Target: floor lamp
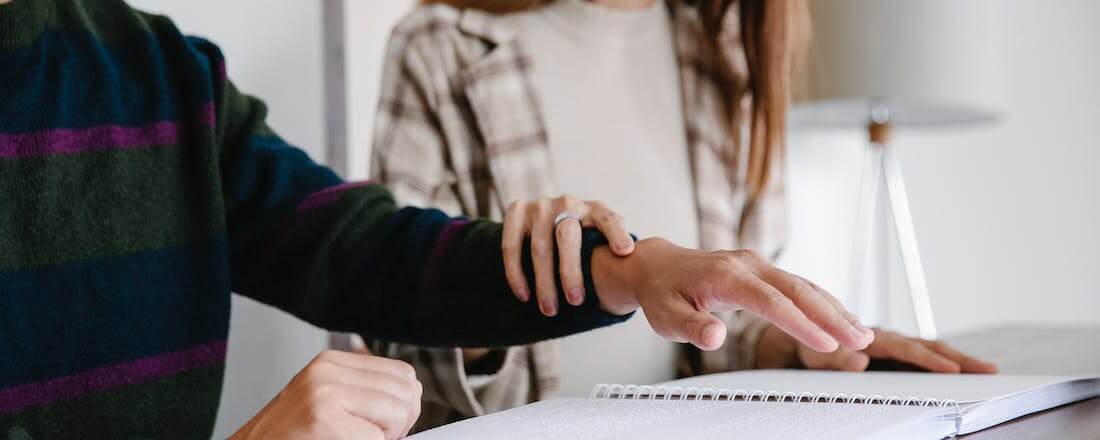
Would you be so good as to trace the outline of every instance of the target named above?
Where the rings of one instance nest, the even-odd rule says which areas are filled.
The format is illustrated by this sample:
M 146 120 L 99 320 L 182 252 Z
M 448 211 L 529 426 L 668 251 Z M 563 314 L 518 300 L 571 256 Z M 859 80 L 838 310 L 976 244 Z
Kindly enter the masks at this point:
M 869 145 L 862 173 L 856 223 L 850 265 L 849 288 L 856 292 L 862 292 L 866 264 L 873 241 L 874 226 L 880 211 L 878 204 L 880 183 L 885 183 L 886 194 L 901 257 L 918 332 L 922 338 L 936 339 L 937 333 L 915 231 L 900 163 L 890 140 L 895 128 L 937 128 L 985 123 L 993 119 L 991 114 L 964 106 L 912 101 L 893 101 L 882 98 L 849 98 L 824 100 L 796 106 L 791 115 L 792 125 L 800 127 L 851 128 L 867 130 Z
M 1003 75 L 998 59 L 1001 30 L 994 20 L 973 20 L 991 15 L 999 5 L 989 0 L 962 2 L 951 0 L 894 1 L 872 0 L 815 0 L 809 3 L 812 25 L 812 40 L 804 84 L 806 89 L 792 113 L 792 127 L 822 126 L 866 130 L 870 146 L 866 155 L 850 270 L 850 284 L 861 298 L 869 298 L 861 289 L 877 217 L 885 211 L 878 203 L 880 186 L 884 187 L 886 204 L 892 219 L 919 336 L 935 339 L 937 333 L 901 167 L 891 137 L 895 131 L 970 125 L 993 120 L 992 114 L 982 109 L 995 108 L 999 98 L 998 81 Z

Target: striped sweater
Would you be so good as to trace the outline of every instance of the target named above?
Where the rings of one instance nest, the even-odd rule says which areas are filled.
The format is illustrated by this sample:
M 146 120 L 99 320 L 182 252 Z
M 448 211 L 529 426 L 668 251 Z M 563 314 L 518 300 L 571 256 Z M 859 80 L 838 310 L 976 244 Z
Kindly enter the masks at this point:
M 381 339 L 437 346 L 495 346 L 528 343 L 614 323 L 626 318 L 602 313 L 588 277 L 590 298 L 579 308 L 566 308 L 557 319 L 542 318 L 535 304 L 516 302 L 503 281 L 499 224 L 448 218 L 438 211 L 396 207 L 383 186 L 345 182 L 286 143 L 266 125 L 264 104 L 239 92 L 226 78 L 222 55 L 211 42 L 183 36 L 168 19 L 135 11 L 119 0 L 16 0 L 0 7 L 0 438 L 197 438 L 210 436 L 217 410 L 224 367 L 231 291 L 262 301 L 326 329 L 355 332 Z M 585 232 L 585 265 L 599 234 Z

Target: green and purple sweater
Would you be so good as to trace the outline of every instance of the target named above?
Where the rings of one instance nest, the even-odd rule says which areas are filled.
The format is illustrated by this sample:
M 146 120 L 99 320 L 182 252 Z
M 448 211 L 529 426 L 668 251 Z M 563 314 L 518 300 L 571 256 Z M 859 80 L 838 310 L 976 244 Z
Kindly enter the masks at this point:
M 18 0 L 0 7 L 0 438 L 199 438 L 211 435 L 223 379 L 231 290 L 272 305 L 322 328 L 360 333 L 378 339 L 437 346 L 499 346 L 527 343 L 611 324 L 626 319 L 600 311 L 589 276 L 589 297 L 583 306 L 565 308 L 557 319 L 542 318 L 534 303 L 520 303 L 509 293 L 501 265 L 499 224 L 450 218 L 437 211 L 396 207 L 388 192 L 378 184 L 346 183 L 285 142 L 266 126 L 264 104 L 237 91 L 226 78 L 222 55 L 211 42 L 183 36 L 167 18 L 137 12 L 119 0 Z M 600 236 L 585 232 L 585 265 Z

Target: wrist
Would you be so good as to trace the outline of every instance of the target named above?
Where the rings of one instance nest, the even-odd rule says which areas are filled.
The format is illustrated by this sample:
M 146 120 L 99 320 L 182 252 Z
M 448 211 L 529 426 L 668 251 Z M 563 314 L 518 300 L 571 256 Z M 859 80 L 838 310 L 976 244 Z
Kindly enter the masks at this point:
M 631 289 L 627 285 L 628 276 L 624 273 L 630 257 L 620 257 L 616 255 L 606 246 L 601 246 L 593 250 L 592 259 L 592 277 L 596 293 L 602 309 L 611 314 L 622 315 L 632 312 L 639 307 L 637 300 L 630 293 Z
M 755 368 L 762 369 L 795 368 L 801 366 L 798 356 L 798 342 L 793 338 L 773 325 L 768 325 L 757 342 Z
M 669 262 L 670 258 L 661 258 L 672 248 L 677 248 L 673 243 L 660 238 L 649 238 L 637 242 L 633 253 L 624 257 L 617 256 L 605 246 L 595 249 L 592 258 L 592 278 L 602 308 L 609 313 L 621 315 L 632 312 L 640 307 L 640 295 L 654 284 L 652 276 L 656 274 L 653 263 Z

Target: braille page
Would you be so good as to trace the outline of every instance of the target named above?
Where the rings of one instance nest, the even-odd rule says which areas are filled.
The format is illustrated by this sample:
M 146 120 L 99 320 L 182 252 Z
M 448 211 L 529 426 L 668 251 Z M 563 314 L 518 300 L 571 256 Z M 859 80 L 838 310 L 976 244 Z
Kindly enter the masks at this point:
M 665 386 L 757 390 L 772 390 L 780 392 L 842 394 L 853 395 L 857 394 L 887 396 L 934 398 L 938 400 L 954 400 L 962 404 L 979 402 L 1009 396 L 1039 387 L 1067 382 L 1085 377 L 1074 376 L 942 374 L 907 372 L 851 372 L 784 370 L 757 370 L 749 371 L 714 374 L 683 379 L 659 384 Z
M 941 438 L 954 432 L 954 425 L 949 416 L 954 412 L 946 409 L 879 405 L 777 402 L 625 400 L 618 399 L 562 398 L 544 401 L 494 414 L 458 422 L 412 436 L 412 440 L 465 439 L 529 440 L 587 439 L 620 440 L 733 438 L 758 440 L 799 438 L 836 439 L 880 438 L 886 433 L 938 430 L 924 438 Z

